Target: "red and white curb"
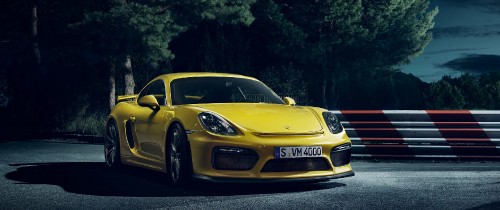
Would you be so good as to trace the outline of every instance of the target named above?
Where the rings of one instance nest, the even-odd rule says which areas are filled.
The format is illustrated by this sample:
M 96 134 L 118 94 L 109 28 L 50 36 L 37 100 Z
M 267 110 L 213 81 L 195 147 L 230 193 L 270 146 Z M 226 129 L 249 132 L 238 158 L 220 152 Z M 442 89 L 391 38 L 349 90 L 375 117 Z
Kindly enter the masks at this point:
M 339 117 L 353 143 L 353 155 L 360 156 L 377 156 L 382 157 L 386 156 L 403 157 L 447 157 L 470 158 L 500 158 L 500 111 L 452 110 L 342 110 L 334 111 Z

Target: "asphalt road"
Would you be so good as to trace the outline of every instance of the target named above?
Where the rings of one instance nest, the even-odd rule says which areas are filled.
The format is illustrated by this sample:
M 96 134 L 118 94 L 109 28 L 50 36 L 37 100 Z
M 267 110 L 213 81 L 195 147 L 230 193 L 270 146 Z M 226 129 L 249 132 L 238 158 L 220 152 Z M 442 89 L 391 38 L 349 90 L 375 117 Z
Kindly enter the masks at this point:
M 314 184 L 205 184 L 201 183 L 185 188 L 171 188 L 164 180 L 164 174 L 137 168 L 129 167 L 116 171 L 107 168 L 103 162 L 103 150 L 101 145 L 57 143 L 42 141 L 26 141 L 0 142 L 0 209 L 469 209 L 473 208 L 486 209 L 500 209 L 500 162 L 394 161 L 366 161 L 356 160 L 351 163 L 357 176 Z

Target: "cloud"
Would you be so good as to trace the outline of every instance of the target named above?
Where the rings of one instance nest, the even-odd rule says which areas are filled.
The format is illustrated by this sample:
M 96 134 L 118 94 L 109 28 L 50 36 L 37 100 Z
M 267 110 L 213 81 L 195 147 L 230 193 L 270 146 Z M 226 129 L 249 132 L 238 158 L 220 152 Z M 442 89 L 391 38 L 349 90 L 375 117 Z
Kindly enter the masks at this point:
M 473 54 L 466 54 L 461 57 L 455 59 L 442 64 L 436 65 L 436 67 L 441 68 L 446 68 L 457 71 L 471 73 L 484 73 L 489 72 L 500 71 L 500 55 Z
M 451 49 L 435 51 L 430 51 L 425 53 L 426 55 L 443 54 L 441 53 L 457 52 L 470 51 L 483 50 L 488 48 L 457 48 L 455 49 Z
M 440 0 L 443 2 L 453 6 L 460 7 L 476 8 L 482 11 L 490 13 L 499 14 L 500 14 L 500 1 L 496 0 Z
M 500 24 L 490 24 L 488 25 L 480 25 L 476 26 L 472 25 L 465 26 L 443 27 L 437 27 L 432 30 L 433 33 L 433 37 L 437 39 L 445 37 L 485 37 L 500 36 Z

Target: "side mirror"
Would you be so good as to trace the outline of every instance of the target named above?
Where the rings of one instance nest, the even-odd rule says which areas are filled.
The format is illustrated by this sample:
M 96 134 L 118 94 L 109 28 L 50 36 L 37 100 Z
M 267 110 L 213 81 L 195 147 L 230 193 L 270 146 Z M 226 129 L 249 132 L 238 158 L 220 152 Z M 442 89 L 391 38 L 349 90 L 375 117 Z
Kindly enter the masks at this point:
M 295 100 L 289 97 L 284 97 L 285 104 L 291 106 L 295 106 L 296 104 Z
M 150 108 L 155 111 L 158 111 L 160 108 L 160 106 L 156 98 L 152 95 L 147 95 L 138 99 L 138 102 L 139 106 L 149 107 Z

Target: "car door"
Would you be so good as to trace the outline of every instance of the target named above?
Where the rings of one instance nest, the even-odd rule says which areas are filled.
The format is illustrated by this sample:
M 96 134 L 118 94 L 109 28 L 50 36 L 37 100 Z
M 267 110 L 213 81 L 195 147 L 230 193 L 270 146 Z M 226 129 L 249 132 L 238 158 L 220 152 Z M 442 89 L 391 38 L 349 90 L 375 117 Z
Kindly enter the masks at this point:
M 148 85 L 138 96 L 138 102 L 142 96 L 143 97 L 147 95 L 154 95 L 160 105 L 160 109 L 155 110 L 149 107 L 140 106 L 136 109 L 135 116 L 131 116 L 135 119 L 135 127 L 138 146 L 137 151 L 140 157 L 145 161 L 151 161 L 159 163 L 164 162 L 163 157 L 163 149 L 165 140 L 167 116 L 166 108 L 165 104 L 166 100 L 165 83 L 161 80 L 156 80 Z

